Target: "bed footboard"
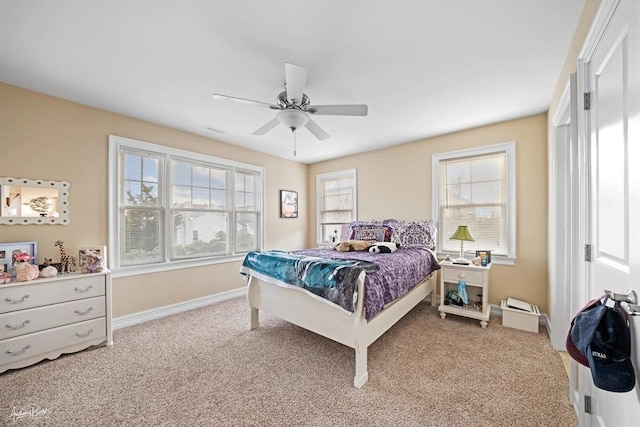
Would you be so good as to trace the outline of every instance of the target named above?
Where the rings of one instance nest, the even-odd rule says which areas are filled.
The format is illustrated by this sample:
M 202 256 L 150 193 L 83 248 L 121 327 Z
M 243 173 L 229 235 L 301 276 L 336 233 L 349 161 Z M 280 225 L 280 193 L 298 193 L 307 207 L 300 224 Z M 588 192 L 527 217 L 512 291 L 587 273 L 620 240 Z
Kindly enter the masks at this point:
M 355 368 L 354 387 L 361 388 L 368 381 L 367 358 L 368 346 L 372 343 L 435 289 L 435 278 L 434 272 L 426 278 L 403 297 L 395 301 L 382 311 L 367 321 L 364 315 L 364 284 L 365 272 L 358 277 L 358 300 L 354 313 L 350 313 L 332 304 L 319 299 L 302 289 L 275 285 L 251 276 L 248 281 L 247 296 L 250 310 L 249 321 L 249 330 L 256 329 L 259 325 L 259 311 L 262 310 L 289 322 L 347 346 L 355 350 Z

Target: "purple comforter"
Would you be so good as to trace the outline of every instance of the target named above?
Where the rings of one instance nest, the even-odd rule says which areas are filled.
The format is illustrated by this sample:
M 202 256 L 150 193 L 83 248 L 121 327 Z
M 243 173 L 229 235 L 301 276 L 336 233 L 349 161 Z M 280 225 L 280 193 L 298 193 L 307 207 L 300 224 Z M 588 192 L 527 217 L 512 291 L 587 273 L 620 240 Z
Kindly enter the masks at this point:
M 367 274 L 365 280 L 365 318 L 369 319 L 384 309 L 385 305 L 404 295 L 424 279 L 427 275 L 436 270 L 440 269 L 439 263 L 431 251 L 424 249 L 399 249 L 392 253 L 348 252 L 339 252 L 329 248 L 316 248 L 296 251 L 292 253 L 318 257 L 344 259 L 354 259 L 375 262 L 380 267 L 377 272 Z

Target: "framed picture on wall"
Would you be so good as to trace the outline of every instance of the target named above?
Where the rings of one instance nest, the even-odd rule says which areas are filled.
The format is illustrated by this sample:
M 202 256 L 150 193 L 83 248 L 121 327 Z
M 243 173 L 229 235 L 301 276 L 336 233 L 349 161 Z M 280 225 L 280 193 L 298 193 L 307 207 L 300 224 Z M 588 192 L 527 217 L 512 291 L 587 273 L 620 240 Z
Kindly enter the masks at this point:
M 280 190 L 280 207 L 281 205 L 280 214 L 280 218 L 298 218 L 298 194 L 296 191 L 284 190 Z

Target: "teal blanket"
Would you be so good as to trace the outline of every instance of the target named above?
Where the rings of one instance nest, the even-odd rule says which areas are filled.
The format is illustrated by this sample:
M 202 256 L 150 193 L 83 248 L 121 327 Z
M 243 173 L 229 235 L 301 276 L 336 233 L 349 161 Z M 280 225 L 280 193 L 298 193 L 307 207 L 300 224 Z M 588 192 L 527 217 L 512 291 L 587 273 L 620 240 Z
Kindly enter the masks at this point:
M 357 279 L 363 270 L 368 273 L 378 271 L 378 265 L 372 262 L 357 260 L 334 259 L 314 257 L 273 250 L 272 251 L 250 252 L 246 255 L 240 270 L 242 274 L 251 275 L 261 278 L 268 277 L 289 285 L 297 286 L 334 303 L 350 312 L 354 311 L 357 298 Z

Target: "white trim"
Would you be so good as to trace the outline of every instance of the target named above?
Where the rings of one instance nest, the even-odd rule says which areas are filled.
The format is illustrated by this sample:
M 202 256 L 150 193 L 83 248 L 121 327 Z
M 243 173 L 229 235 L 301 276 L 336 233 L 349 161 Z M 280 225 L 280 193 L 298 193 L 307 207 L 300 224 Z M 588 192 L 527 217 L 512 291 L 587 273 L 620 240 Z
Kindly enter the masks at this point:
M 112 328 L 116 330 L 171 315 L 180 313 L 201 307 L 225 301 L 231 299 L 246 295 L 247 288 L 244 287 L 233 290 L 174 304 L 119 317 L 113 319 Z
M 463 157 L 472 157 L 501 152 L 506 152 L 507 158 L 507 169 L 506 173 L 507 177 L 507 223 L 508 227 L 507 234 L 508 252 L 506 256 L 496 256 L 495 264 L 514 265 L 517 258 L 516 253 L 516 163 L 515 142 L 512 141 L 493 145 L 436 154 L 432 155 L 432 218 L 436 228 L 439 232 L 439 192 L 440 188 L 439 181 L 439 165 L 440 161 Z M 493 255 L 492 256 L 492 262 L 494 262 Z
M 151 264 L 126 267 L 122 267 L 118 269 L 111 270 L 113 278 L 118 278 L 127 277 L 145 274 L 164 272 L 180 269 L 197 267 L 236 262 L 241 262 L 244 258 L 246 254 L 239 254 L 234 256 L 218 257 L 202 258 L 187 260 L 183 260 L 164 263 Z
M 112 143 L 130 148 L 134 148 L 143 151 L 152 151 L 173 156 L 182 157 L 186 159 L 193 160 L 201 162 L 227 165 L 236 168 L 244 169 L 262 173 L 265 169 L 260 166 L 250 164 L 227 159 L 179 149 L 172 147 L 146 142 L 132 139 L 115 135 L 109 135 L 110 149 Z
M 496 255 L 492 254 L 491 260 L 491 264 L 496 265 L 515 265 L 516 258 L 500 255 Z M 449 251 L 437 251 L 436 255 L 438 259 L 443 259 L 447 256 L 454 259 L 459 257 L 460 254 L 459 251 L 455 252 Z
M 585 63 L 590 61 L 597 45 L 600 41 L 601 37 L 610 21 L 621 0 L 602 0 L 596 15 L 593 20 L 589 31 L 586 37 L 583 45 L 578 55 L 578 64 L 584 66 Z M 577 75 L 581 76 L 580 67 Z
M 578 178 L 576 174 L 577 148 L 577 86 L 576 74 L 572 74 L 566 84 L 551 122 L 550 139 L 548 146 L 548 217 L 549 221 L 548 234 L 548 277 L 550 288 L 550 308 L 552 316 L 560 324 L 569 324 L 573 312 L 572 295 L 575 282 L 574 268 L 577 251 L 575 240 L 575 228 L 578 224 L 573 217 L 578 208 L 577 195 Z M 558 329 L 550 337 L 553 349 L 565 351 L 566 332 Z

